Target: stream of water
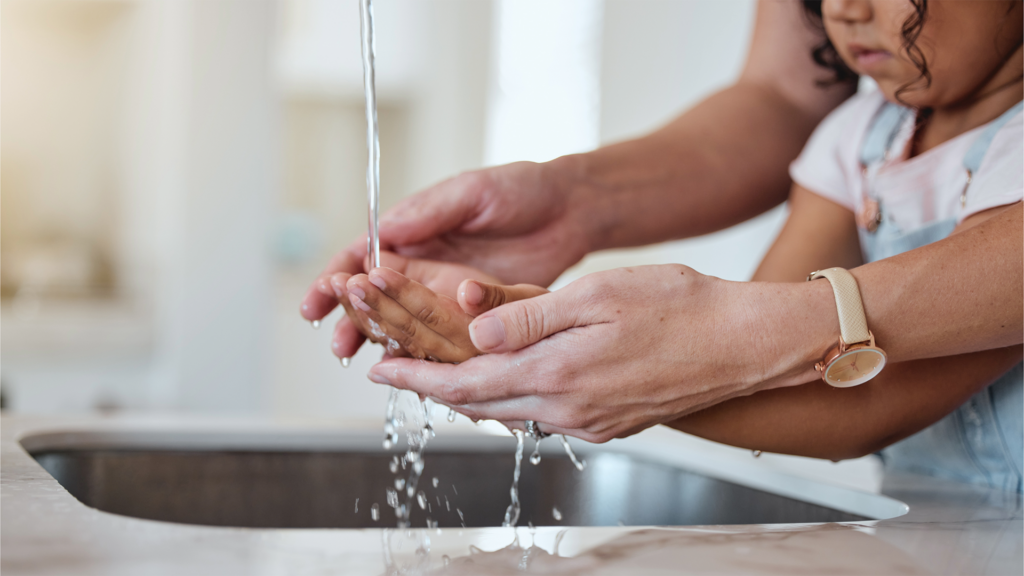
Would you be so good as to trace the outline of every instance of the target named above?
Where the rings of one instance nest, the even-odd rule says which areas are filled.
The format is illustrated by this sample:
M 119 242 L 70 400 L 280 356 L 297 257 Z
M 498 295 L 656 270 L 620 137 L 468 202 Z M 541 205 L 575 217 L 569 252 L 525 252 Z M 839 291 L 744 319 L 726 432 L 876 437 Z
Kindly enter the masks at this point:
M 370 257 L 370 269 L 380 267 L 380 251 L 378 234 L 379 216 L 379 171 L 380 153 L 375 84 L 375 32 L 372 0 L 360 0 L 360 13 L 365 105 L 367 125 L 367 138 L 368 160 L 366 176 L 369 213 L 368 218 L 368 253 Z
M 375 34 L 373 0 L 360 0 L 361 46 L 367 131 L 366 135 L 368 156 L 366 174 L 368 206 L 368 224 L 367 247 L 371 270 L 380 266 L 379 215 L 380 185 L 380 153 L 375 82 Z M 425 494 L 416 490 L 424 468 L 423 453 L 430 438 L 434 436 L 431 418 L 431 411 L 426 402 L 421 401 L 419 413 L 410 419 L 406 435 L 408 448 L 401 460 L 396 456 L 389 469 L 398 476 L 410 467 L 408 478 L 396 477 L 395 486 L 386 488 L 387 503 L 395 509 L 399 527 L 408 527 L 414 500 L 425 511 L 429 507 Z M 387 451 L 398 446 L 399 432 L 406 425 L 406 413 L 398 409 L 399 391 L 391 387 L 385 415 L 383 448 Z M 520 513 L 518 485 L 524 448 L 524 432 L 517 429 L 514 433 L 517 440 L 513 483 L 510 491 L 511 501 L 504 518 L 503 526 L 516 526 Z M 371 319 L 370 324 L 374 336 L 386 342 L 387 352 L 392 353 L 398 350 L 399 344 L 388 336 Z M 559 438 L 576 468 L 582 470 L 586 464 L 578 460 L 564 435 Z M 540 464 L 539 437 L 534 436 L 535 444 L 530 460 L 533 465 Z M 378 503 L 371 506 L 371 516 L 375 522 L 379 519 Z M 455 418 L 455 411 L 450 409 L 447 419 L 452 423 Z M 427 517 L 428 527 L 437 524 Z M 319 328 L 320 321 L 313 321 L 314 328 Z M 348 358 L 342 360 L 343 366 L 348 367 Z M 400 495 L 403 489 L 405 493 L 404 503 Z

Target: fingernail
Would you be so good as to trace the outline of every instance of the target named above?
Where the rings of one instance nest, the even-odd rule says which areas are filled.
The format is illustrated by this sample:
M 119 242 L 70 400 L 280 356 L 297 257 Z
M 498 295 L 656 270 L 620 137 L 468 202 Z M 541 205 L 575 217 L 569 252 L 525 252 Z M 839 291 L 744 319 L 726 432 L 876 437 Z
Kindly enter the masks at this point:
M 471 338 L 475 346 L 481 350 L 489 350 L 497 347 L 503 344 L 506 340 L 506 336 L 503 324 L 498 317 L 493 316 L 476 319 L 470 326 Z
M 352 286 L 354 287 L 349 288 L 349 292 L 354 295 L 360 299 L 364 299 L 366 295 L 362 289 L 357 286 Z
M 391 381 L 384 377 L 372 372 L 368 374 L 368 377 L 372 382 L 385 385 L 392 385 Z
M 357 308 L 365 312 L 372 310 L 365 302 L 354 294 L 355 290 L 353 289 L 349 294 L 349 299 L 352 304 Z
M 371 283 L 382 291 L 386 289 L 386 284 L 384 280 L 378 274 L 370 273 L 369 279 Z
M 474 305 L 478 305 L 482 303 L 483 299 L 483 291 L 479 284 L 475 282 L 468 282 L 464 291 L 463 292 L 463 297 L 467 304 Z

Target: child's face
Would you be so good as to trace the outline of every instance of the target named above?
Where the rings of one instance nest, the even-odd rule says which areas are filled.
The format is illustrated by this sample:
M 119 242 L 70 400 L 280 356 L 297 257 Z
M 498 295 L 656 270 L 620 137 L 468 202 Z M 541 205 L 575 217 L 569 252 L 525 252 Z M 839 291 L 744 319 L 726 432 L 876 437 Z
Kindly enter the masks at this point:
M 889 101 L 896 101 L 896 92 L 908 86 L 898 97 L 902 102 L 918 108 L 935 108 L 956 104 L 973 95 L 1005 64 L 1008 55 L 1019 47 L 1022 33 L 1021 3 L 1013 0 L 930 0 L 921 34 L 915 42 L 925 59 L 932 76 L 931 86 L 926 88 L 919 69 L 910 59 L 903 45 L 902 25 L 916 13 L 910 0 L 823 0 L 823 17 L 827 33 L 839 54 L 851 69 L 874 79 Z

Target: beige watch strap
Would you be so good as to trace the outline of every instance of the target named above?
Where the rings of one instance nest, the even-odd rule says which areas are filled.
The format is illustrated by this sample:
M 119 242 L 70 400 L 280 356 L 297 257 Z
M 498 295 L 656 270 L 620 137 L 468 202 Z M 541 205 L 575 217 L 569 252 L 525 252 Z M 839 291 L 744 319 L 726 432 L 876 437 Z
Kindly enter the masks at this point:
M 861 297 L 855 278 L 847 270 L 837 267 L 811 273 L 808 277 L 808 281 L 820 278 L 826 278 L 832 286 L 836 302 L 839 318 L 842 341 L 847 345 L 867 341 L 871 338 L 867 325 Z

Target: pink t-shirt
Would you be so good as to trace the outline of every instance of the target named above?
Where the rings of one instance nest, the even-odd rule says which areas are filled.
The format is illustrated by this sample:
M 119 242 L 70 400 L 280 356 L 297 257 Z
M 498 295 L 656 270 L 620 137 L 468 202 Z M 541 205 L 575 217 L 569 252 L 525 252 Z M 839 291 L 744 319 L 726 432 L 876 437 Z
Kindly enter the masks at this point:
M 908 232 L 935 221 L 956 217 L 957 224 L 973 214 L 995 207 L 1020 202 L 1024 196 L 1024 118 L 1018 113 L 997 132 L 969 188 L 965 204 L 961 206 L 960 197 L 968 178 L 963 163 L 964 156 L 986 126 L 975 128 L 913 158 L 905 157 L 915 122 L 913 115 L 908 115 L 892 144 L 887 160 L 882 163 L 872 183 L 872 195 L 879 199 L 886 217 L 891 219 L 902 230 Z M 865 195 L 865 179 L 860 162 L 861 149 L 873 118 L 885 101 L 880 92 L 876 90 L 853 96 L 833 112 L 818 126 L 800 155 L 790 166 L 790 174 L 794 182 L 857 213 L 861 210 Z

